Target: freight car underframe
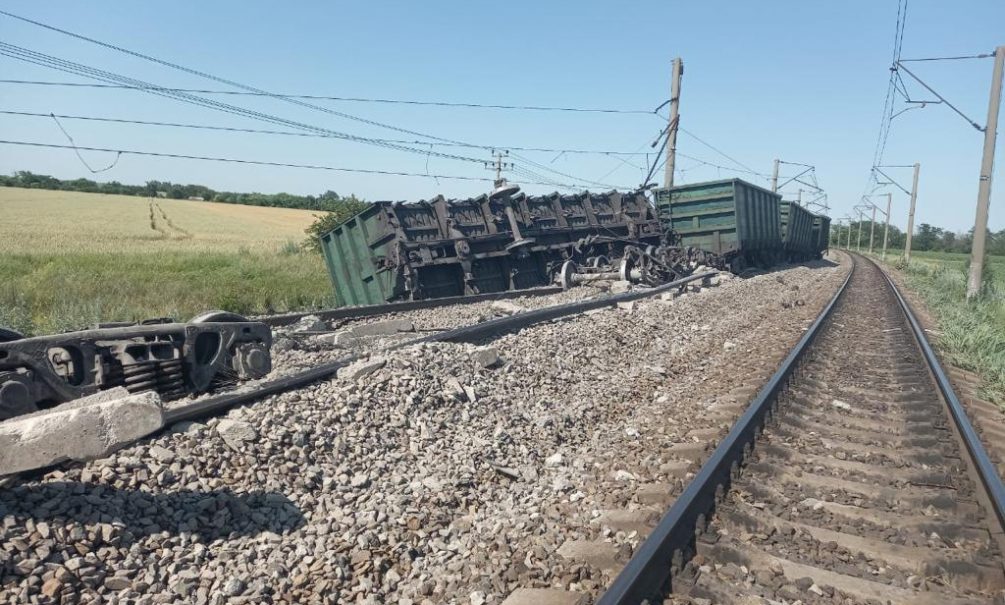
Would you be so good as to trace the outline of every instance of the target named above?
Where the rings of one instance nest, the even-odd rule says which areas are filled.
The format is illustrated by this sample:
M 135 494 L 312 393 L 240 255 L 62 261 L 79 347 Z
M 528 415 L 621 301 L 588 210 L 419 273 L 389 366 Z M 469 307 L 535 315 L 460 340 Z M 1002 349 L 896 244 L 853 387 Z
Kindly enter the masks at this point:
M 64 334 L 26 338 L 13 331 L 0 328 L 0 420 L 49 407 L 117 386 L 123 386 L 132 393 L 156 391 L 166 400 L 206 391 L 239 378 L 262 378 L 271 371 L 271 329 L 263 323 L 248 321 L 240 316 L 224 312 L 209 312 L 186 324 L 164 319 L 129 325 L 116 324 Z
M 384 268 L 397 272 L 400 289 L 412 300 L 531 288 L 556 282 L 563 265 L 571 261 L 576 265 L 606 271 L 618 271 L 611 261 L 629 260 L 630 268 L 637 280 L 653 285 L 682 277 L 698 264 L 717 266 L 714 256 L 691 249 L 681 249 L 666 245 L 666 236 L 660 232 L 659 223 L 652 221 L 628 226 L 629 237 L 622 237 L 612 229 L 612 235 L 597 235 L 596 229 L 580 232 L 564 229 L 550 234 L 546 231 L 526 232 L 527 236 L 514 241 L 510 232 L 471 238 L 414 242 L 398 241 L 392 257 L 384 260 Z

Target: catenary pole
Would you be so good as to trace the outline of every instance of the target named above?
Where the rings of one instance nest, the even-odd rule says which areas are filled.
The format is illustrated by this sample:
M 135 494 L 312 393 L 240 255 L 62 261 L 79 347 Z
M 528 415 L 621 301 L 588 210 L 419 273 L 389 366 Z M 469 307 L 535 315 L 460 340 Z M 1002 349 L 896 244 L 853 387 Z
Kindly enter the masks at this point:
M 1001 97 L 1003 73 L 1005 66 L 1005 45 L 996 48 L 989 103 L 988 117 L 985 128 L 985 136 L 979 182 L 979 188 L 970 267 L 967 286 L 967 299 L 973 298 L 980 293 L 986 242 L 986 236 L 998 120 Z
M 778 186 L 779 166 L 780 160 L 775 158 L 774 162 L 772 178 L 772 192 L 777 192 Z
M 883 243 L 882 260 L 885 261 L 887 254 L 888 237 L 889 229 L 891 205 L 892 205 L 892 193 L 887 193 L 886 221 L 885 222 Z
M 859 216 L 858 234 L 857 241 L 856 251 L 859 252 L 861 251 L 862 229 L 862 224 L 864 221 L 864 215 L 861 210 L 862 209 L 857 209 Z
M 874 244 L 875 218 L 876 212 L 876 206 L 871 201 L 870 204 L 872 207 L 872 214 L 870 224 L 869 249 L 869 254 L 873 254 Z
M 681 57 L 673 58 L 670 106 L 668 129 L 666 141 L 666 152 L 667 160 L 665 166 L 664 187 L 669 188 L 673 186 L 675 163 L 677 133 L 679 129 L 679 108 L 681 81 L 683 73 L 683 65 Z
M 910 206 L 907 227 L 904 262 L 909 263 L 911 255 L 913 232 L 915 211 L 917 198 L 918 184 L 920 168 L 920 163 L 915 163 L 914 167 L 913 182 L 910 199 Z

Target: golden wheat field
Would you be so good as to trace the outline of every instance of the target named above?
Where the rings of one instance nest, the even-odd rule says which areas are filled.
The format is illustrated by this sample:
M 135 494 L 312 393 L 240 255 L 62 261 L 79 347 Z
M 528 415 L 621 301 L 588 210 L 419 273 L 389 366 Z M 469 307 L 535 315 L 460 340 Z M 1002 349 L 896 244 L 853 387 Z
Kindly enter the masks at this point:
M 300 250 L 305 228 L 315 219 L 312 211 L 189 201 L 0 187 L 0 324 L 32 334 L 87 327 L 99 321 L 128 320 L 167 316 L 185 319 L 204 310 L 219 308 L 249 314 L 322 307 L 332 305 L 331 288 L 320 255 Z
M 248 206 L 207 202 L 0 187 L 0 252 L 11 253 L 119 251 L 125 253 L 147 253 L 180 248 L 219 251 L 235 251 L 242 246 L 277 249 L 288 242 L 300 242 L 304 237 L 304 229 L 313 221 L 315 213 L 306 210 Z

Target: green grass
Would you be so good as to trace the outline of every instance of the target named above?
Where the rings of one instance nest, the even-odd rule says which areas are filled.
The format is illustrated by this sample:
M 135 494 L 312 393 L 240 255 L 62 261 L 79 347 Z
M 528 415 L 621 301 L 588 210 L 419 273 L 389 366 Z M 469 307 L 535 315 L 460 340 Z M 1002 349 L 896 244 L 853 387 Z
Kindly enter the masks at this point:
M 969 255 L 965 254 L 914 252 L 910 266 L 905 267 L 901 264 L 908 286 L 918 292 L 939 323 L 941 333 L 937 340 L 937 346 L 948 361 L 962 368 L 974 371 L 983 377 L 985 382 L 982 388 L 984 397 L 999 404 L 1005 404 L 1005 257 L 989 257 L 985 277 L 985 291 L 978 300 L 967 302 L 965 296 Z
M 143 198 L 0 188 L 0 291 L 0 324 L 33 335 L 88 327 L 100 321 L 129 321 L 155 317 L 173 317 L 184 321 L 205 310 L 220 309 L 249 314 L 327 307 L 333 304 L 332 289 L 320 254 L 302 251 L 297 244 L 315 215 L 306 211 L 157 199 L 153 206 Z

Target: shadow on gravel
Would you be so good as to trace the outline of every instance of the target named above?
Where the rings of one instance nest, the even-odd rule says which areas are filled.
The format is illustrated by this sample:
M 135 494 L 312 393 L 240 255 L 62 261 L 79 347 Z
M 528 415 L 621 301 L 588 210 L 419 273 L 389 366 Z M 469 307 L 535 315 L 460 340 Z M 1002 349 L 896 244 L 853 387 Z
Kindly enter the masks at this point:
M 180 490 L 168 493 L 153 493 L 131 489 L 121 489 L 79 482 L 54 482 L 44 484 L 22 485 L 0 490 L 0 519 L 12 514 L 20 523 L 31 518 L 34 522 L 51 521 L 58 526 L 74 522 L 87 525 L 102 523 L 113 525 L 126 543 L 136 538 L 163 532 L 174 534 L 189 532 L 198 534 L 207 541 L 232 535 L 254 535 L 268 531 L 277 534 L 303 526 L 305 520 L 299 508 L 283 494 L 272 492 L 255 492 L 236 494 L 226 489 L 206 491 Z

